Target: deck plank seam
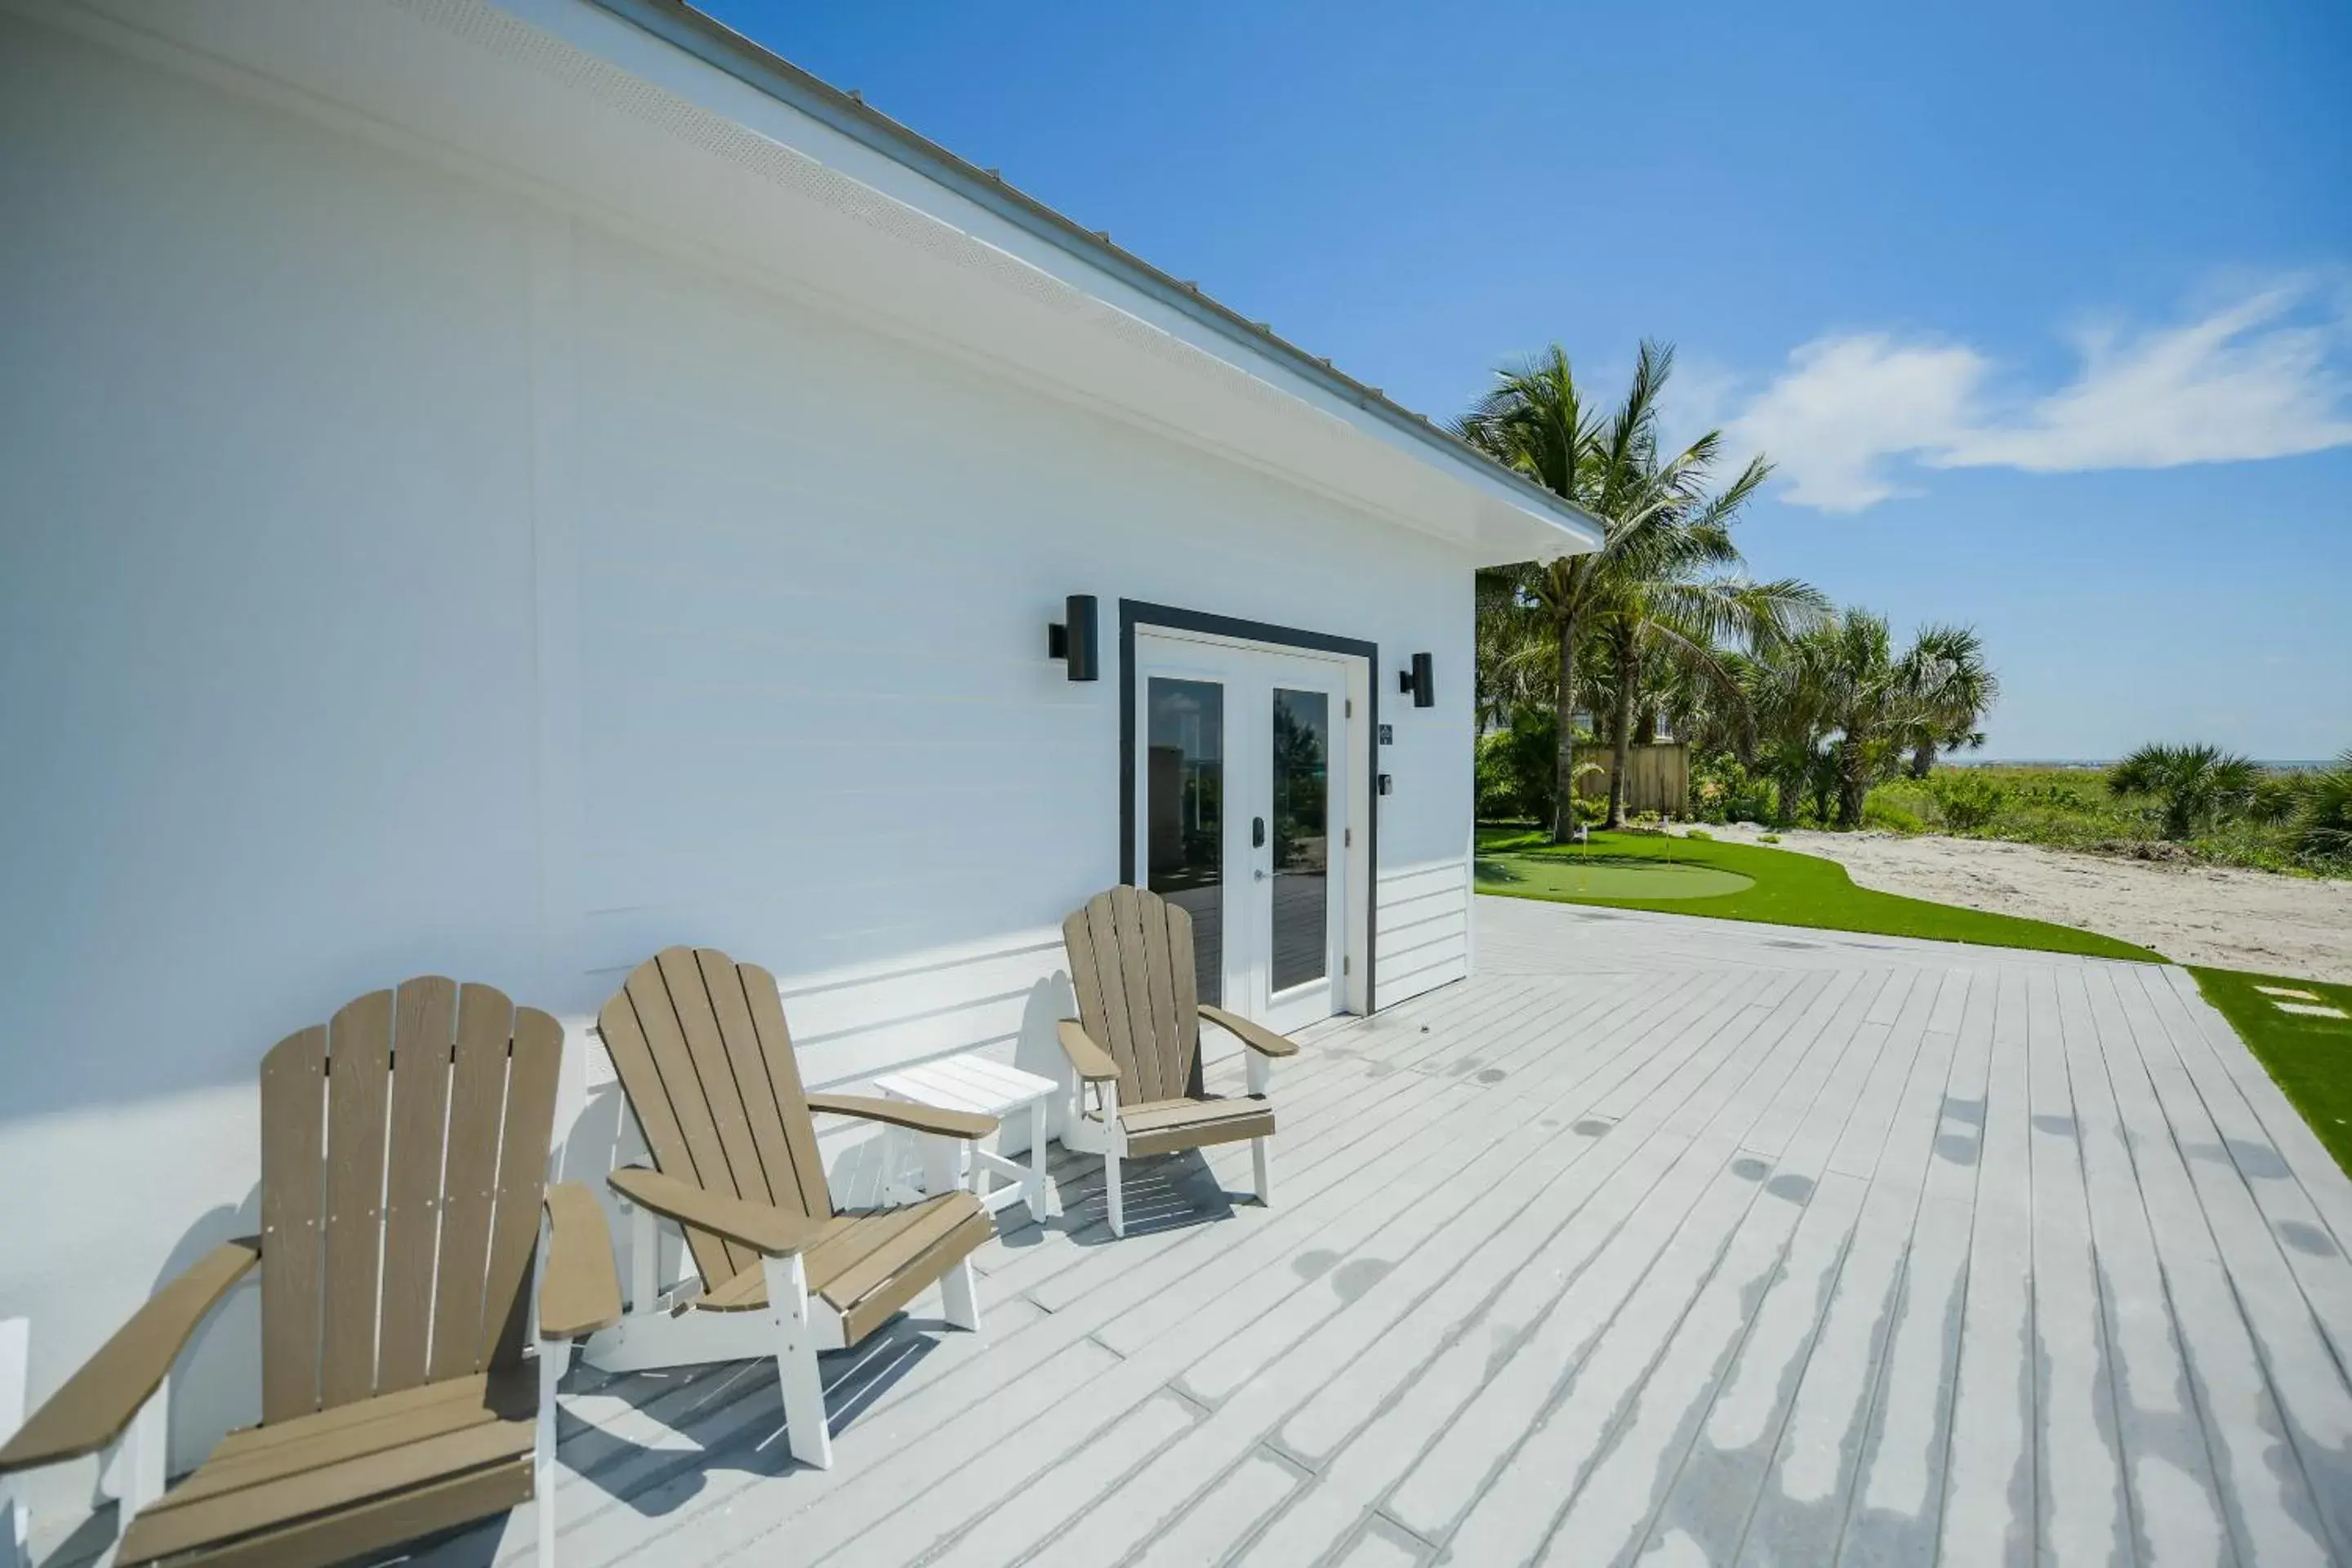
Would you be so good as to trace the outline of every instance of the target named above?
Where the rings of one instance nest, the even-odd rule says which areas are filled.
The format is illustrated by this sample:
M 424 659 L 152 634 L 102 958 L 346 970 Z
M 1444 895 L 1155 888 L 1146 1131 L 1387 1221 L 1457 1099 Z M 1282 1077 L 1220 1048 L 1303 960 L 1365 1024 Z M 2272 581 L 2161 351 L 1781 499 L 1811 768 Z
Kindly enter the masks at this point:
M 1702 1144 L 1706 1130 L 1725 1107 L 1717 1106 L 1697 1130 L 1682 1138 L 1682 1145 L 1669 1155 L 1664 1167 L 1653 1177 L 1649 1187 L 1627 1205 L 1625 1212 L 1589 1250 L 1570 1273 L 1559 1281 L 1547 1307 L 1517 1331 L 1511 1356 L 1535 1335 L 1559 1302 L 1608 1250 L 1611 1245 L 1639 1213 L 1657 1186 L 1674 1175 L 1684 1161 Z M 1539 1422 L 1557 1407 L 1564 1389 L 1574 1379 L 1571 1367 L 1547 1394 L 1535 1424 L 1510 1444 L 1504 1453 L 1489 1464 L 1486 1474 L 1474 1487 L 1469 1503 L 1459 1510 L 1442 1533 L 1449 1543 L 1465 1520 L 1473 1513 Z M 1390 1504 L 1395 1494 L 1406 1482 L 1427 1457 L 1475 1405 L 1511 1357 L 1498 1355 L 1469 1398 L 1454 1411 L 1438 1431 L 1423 1443 L 1411 1465 L 1381 1489 L 1380 1509 L 1391 1519 L 1402 1522 L 1401 1518 L 1390 1510 Z M 1864 991 L 1866 981 L 1874 975 L 1881 980 L 1882 987 L 1891 975 L 1877 972 L 1864 972 L 1852 991 L 1845 993 L 1825 1023 L 1834 1029 L 1836 1022 L 1853 1016 L 1853 1026 L 1839 1044 L 1841 1054 L 1858 1037 L 1863 1026 L 1859 1015 L 1853 1012 L 1856 1002 L 1864 1003 L 1860 1013 L 1867 1014 L 1868 999 L 1874 1000 L 1876 993 Z M 1799 1025 L 1812 1015 L 1815 1006 L 1828 992 L 1832 982 L 1824 982 L 1769 1045 L 1764 1054 L 1750 1067 L 1748 1074 L 1727 1092 L 1726 1103 L 1770 1060 L 1770 1052 L 1778 1048 Z M 1496 1288 L 1471 1316 L 1464 1320 L 1463 1332 L 1467 1332 L 1470 1324 L 1485 1321 L 1487 1314 L 1517 1278 L 1519 1271 L 1514 1271 L 1506 1281 Z M 1619 1171 L 1623 1170 L 1657 1138 L 1665 1133 L 1665 1124 L 1645 1132 L 1642 1143 L 1627 1155 Z M 1553 1233 L 1554 1237 L 1603 1194 L 1605 1188 L 1596 1188 Z M 1770 1097 L 1754 1111 L 1749 1124 L 1768 1114 L 1777 1097 Z M 1820 1047 L 1827 1036 L 1818 1033 L 1804 1045 L 1799 1058 Z M 1586 1342 L 1585 1353 L 1599 1342 L 1607 1326 L 1606 1322 Z M 1628 1296 L 1638 1288 L 1642 1279 L 1646 1277 L 1649 1266 L 1645 1265 L 1628 1288 Z M 1706 1074 L 1709 1079 L 1729 1064 L 1731 1058 L 1727 1057 Z M 1695 1086 L 1683 1096 L 1685 1106 L 1696 1094 L 1699 1086 Z M 1358 1436 L 1374 1423 L 1369 1421 L 1353 1436 Z M 1722 1161 L 1727 1164 L 1730 1155 L 1726 1152 Z M 1396 1396 L 1401 1399 L 1404 1391 L 1401 1389 Z M 1613 1321 L 1615 1313 L 1613 1309 L 1609 1321 Z M 1619 1173 L 1612 1173 L 1612 1181 Z M 1547 1247 L 1551 1244 L 1548 1241 L 1542 1245 Z

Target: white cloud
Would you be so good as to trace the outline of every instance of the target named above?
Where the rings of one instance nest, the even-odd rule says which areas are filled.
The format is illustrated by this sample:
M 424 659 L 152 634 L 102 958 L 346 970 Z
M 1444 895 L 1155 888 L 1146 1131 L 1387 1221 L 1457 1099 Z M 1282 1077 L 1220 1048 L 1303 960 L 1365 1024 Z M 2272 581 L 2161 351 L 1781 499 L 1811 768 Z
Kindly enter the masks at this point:
M 1791 353 L 1790 368 L 1735 420 L 1728 432 L 1735 445 L 1769 453 L 1788 485 L 1788 500 L 1832 511 L 1856 511 L 1903 492 L 1888 476 L 1885 459 L 1892 455 L 1942 448 L 1968 422 L 1968 410 L 1988 366 L 1981 355 L 1964 346 L 1904 345 L 1881 333 L 1818 339 Z
M 2132 332 L 2108 329 L 2081 336 L 2082 369 L 2057 391 L 2001 400 L 1992 384 L 1993 362 L 1967 344 L 1904 342 L 1883 332 L 1822 337 L 1792 352 L 1788 366 L 1727 426 L 1736 446 L 1769 452 L 1778 465 L 1790 500 L 1832 511 L 1857 511 L 1906 491 L 1896 476 L 1903 459 L 1925 468 L 2000 467 L 2047 473 L 2272 458 L 2352 444 L 2352 382 L 2344 364 L 2352 332 L 2344 301 L 2308 279 L 2263 287 L 2188 323 Z

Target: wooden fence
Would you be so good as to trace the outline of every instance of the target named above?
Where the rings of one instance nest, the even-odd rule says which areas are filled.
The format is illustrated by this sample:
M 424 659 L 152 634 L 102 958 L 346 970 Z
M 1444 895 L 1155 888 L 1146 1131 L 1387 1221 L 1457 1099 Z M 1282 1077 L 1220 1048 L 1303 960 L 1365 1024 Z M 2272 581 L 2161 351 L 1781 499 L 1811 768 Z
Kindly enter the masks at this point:
M 1625 773 L 1625 805 L 1628 812 L 1651 812 L 1682 817 L 1688 816 L 1689 759 L 1687 743 L 1663 742 L 1628 747 Z M 1574 792 L 1580 798 L 1606 801 L 1612 749 L 1606 745 L 1577 746 L 1574 756 L 1579 771 Z M 1585 772 L 1580 765 L 1590 761 L 1599 771 Z

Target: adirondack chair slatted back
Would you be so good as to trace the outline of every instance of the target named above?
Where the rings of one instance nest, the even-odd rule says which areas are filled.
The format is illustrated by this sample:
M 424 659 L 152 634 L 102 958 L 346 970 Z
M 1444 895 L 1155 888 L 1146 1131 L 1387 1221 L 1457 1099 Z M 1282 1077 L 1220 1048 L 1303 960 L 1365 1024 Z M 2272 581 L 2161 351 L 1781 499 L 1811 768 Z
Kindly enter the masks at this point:
M 811 1116 L 772 974 L 714 950 L 673 947 L 639 966 L 599 1016 L 602 1036 L 656 1169 L 706 1189 L 813 1217 L 834 1214 Z M 707 1289 L 715 1289 L 761 1262 L 755 1252 L 688 1226 L 687 1238 Z
M 1082 1025 L 1088 1036 L 1110 1054 L 1119 1069 L 1118 1097 L 1123 1105 L 1181 1098 L 1199 1093 L 1199 1027 L 1192 920 L 1187 911 L 1148 890 L 1122 885 L 1097 895 L 1066 919 L 1063 928 Z
M 562 1049 L 562 1026 L 489 987 L 425 976 L 352 1001 L 328 1023 L 279 1041 L 261 1065 L 264 1423 L 516 1363 L 529 1326 L 529 1278 L 539 1229 Z

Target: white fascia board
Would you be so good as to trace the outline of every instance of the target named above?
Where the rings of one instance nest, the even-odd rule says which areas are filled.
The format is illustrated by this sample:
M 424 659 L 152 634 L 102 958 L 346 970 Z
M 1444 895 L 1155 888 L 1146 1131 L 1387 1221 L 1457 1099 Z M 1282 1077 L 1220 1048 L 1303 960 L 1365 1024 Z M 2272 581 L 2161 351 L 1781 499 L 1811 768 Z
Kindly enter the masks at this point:
M 1426 473 L 1441 477 L 1453 493 L 1442 521 L 1393 482 L 1381 488 L 1381 510 L 1455 540 L 1484 563 L 1556 557 L 1598 547 L 1599 525 L 1435 431 L 1405 428 L 1406 416 L 1346 387 L 1343 377 L 1324 382 L 1276 348 L 1223 329 L 1212 310 L 1108 270 L 1100 260 L 1021 220 L 1011 205 L 964 193 L 773 90 L 776 84 L 754 80 L 742 61 L 715 60 L 648 26 L 663 20 L 662 9 L 621 0 L 494 0 L 499 8 L 583 49 L 955 231 L 1284 395 Z
M 1422 417 L 1395 406 L 1323 363 L 1234 323 L 1216 302 L 1186 291 L 1147 266 L 1055 213 L 1041 221 L 1034 203 L 925 143 L 915 146 L 823 100 L 832 89 L 805 90 L 759 57 L 764 53 L 718 23 L 660 0 L 494 0 L 538 25 L 561 31 L 563 14 L 591 5 L 657 38 L 723 79 L 647 57 L 629 59 L 630 68 L 901 201 L 1267 383 L 1417 462 L 1435 465 L 1480 495 L 1475 538 L 1497 561 L 1555 557 L 1598 548 L 1602 535 L 1597 520 L 1473 452 Z
M 589 0 L 383 0 L 319 7 L 303 0 L 215 0 L 202 7 L 152 8 L 131 0 L 0 0 L 57 18 L 111 16 L 115 41 L 140 54 L 614 225 L 647 243 L 720 265 L 743 277 L 1340 500 L 1379 522 L 1443 538 L 1481 564 L 1555 556 L 1588 547 L 1557 503 L 1470 453 L 1441 451 L 1442 437 L 1400 429 L 1395 410 L 1352 405 L 1297 369 L 1282 345 L 1244 343 L 1055 244 Z

